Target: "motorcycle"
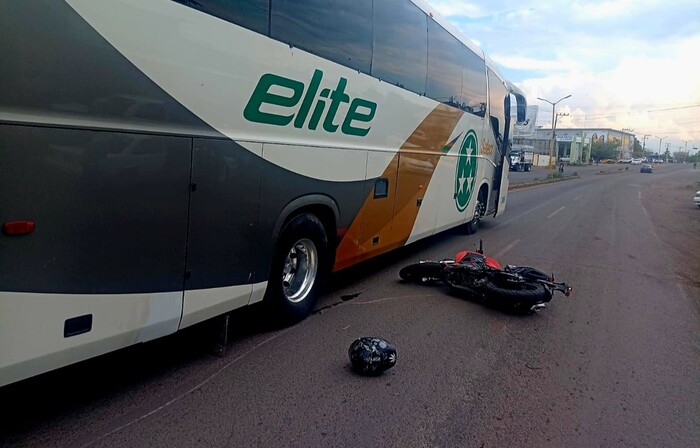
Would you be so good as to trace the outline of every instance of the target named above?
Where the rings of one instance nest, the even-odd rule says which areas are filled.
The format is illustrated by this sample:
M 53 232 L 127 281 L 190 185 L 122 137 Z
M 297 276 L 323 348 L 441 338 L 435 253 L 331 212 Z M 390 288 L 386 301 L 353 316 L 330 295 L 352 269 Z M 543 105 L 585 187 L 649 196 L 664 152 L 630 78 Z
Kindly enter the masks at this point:
M 552 299 L 555 292 L 560 292 L 569 298 L 574 288 L 563 282 L 556 282 L 553 273 L 551 276 L 535 268 L 524 266 L 506 265 L 503 269 L 498 261 L 484 255 L 483 244 L 480 239 L 478 251 L 462 251 L 456 254 L 455 259 L 426 260 L 406 266 L 400 270 L 399 275 L 403 281 L 425 284 L 445 283 L 453 291 L 470 296 L 486 304 L 505 309 L 517 313 L 535 313 L 544 308 Z

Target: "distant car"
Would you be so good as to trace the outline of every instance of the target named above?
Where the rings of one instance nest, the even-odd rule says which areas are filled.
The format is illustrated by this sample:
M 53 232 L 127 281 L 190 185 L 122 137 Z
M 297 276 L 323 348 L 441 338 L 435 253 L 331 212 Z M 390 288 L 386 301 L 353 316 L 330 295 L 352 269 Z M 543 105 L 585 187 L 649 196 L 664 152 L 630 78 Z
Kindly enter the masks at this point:
M 700 206 L 700 191 L 697 191 L 695 194 L 694 200 L 695 206 L 696 204 L 699 208 Z
M 632 165 L 641 165 L 643 161 L 642 159 L 633 159 L 631 162 Z
M 643 164 L 640 170 L 640 173 L 653 173 L 653 169 L 651 165 L 649 164 Z

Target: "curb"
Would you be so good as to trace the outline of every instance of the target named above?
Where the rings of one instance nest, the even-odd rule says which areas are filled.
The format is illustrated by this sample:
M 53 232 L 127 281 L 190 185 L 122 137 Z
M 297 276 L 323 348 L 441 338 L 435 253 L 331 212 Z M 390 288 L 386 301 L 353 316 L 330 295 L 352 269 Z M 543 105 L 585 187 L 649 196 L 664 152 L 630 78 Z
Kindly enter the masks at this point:
M 565 181 L 576 179 L 580 179 L 580 176 L 566 176 L 566 177 L 555 179 L 547 179 L 539 181 L 521 183 L 517 184 L 509 185 L 508 191 L 523 189 L 531 187 L 543 185 Z
M 637 171 L 631 170 L 620 170 L 609 172 L 601 170 L 599 172 L 595 172 L 594 175 L 604 175 L 619 174 L 624 173 L 635 172 Z

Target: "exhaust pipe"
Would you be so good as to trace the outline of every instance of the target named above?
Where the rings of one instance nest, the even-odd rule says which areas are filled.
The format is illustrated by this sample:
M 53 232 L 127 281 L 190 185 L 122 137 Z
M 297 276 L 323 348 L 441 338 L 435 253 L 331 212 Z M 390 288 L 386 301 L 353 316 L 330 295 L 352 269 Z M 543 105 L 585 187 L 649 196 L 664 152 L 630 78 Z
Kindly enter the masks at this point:
M 533 305 L 530 309 L 531 312 L 535 312 L 535 313 L 544 308 L 545 308 L 546 305 L 543 303 L 538 303 L 540 304 Z

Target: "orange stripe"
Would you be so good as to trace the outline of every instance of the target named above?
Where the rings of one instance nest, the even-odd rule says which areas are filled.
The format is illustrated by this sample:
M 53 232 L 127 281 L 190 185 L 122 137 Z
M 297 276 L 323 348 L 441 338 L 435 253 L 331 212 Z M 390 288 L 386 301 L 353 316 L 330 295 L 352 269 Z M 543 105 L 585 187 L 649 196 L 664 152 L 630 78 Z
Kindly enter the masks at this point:
M 334 272 L 364 260 L 404 245 L 409 237 L 416 220 L 419 209 L 417 201 L 423 197 L 447 142 L 463 113 L 462 111 L 440 104 L 427 116 L 400 148 L 381 176 L 389 180 L 389 194 L 387 198 L 375 199 L 372 190 L 368 195 L 361 209 L 337 248 Z M 379 244 L 372 243 L 375 237 L 379 237 Z M 393 214 L 386 208 L 393 204 Z M 400 174 L 396 180 L 397 167 Z

